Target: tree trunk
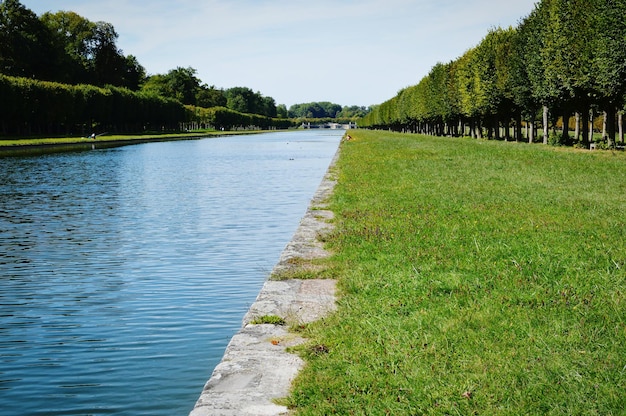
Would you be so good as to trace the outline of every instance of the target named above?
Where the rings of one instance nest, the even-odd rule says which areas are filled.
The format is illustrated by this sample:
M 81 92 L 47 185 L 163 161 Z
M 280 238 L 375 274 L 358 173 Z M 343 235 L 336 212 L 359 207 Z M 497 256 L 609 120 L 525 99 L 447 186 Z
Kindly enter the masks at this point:
M 525 133 L 525 138 L 528 139 L 529 137 L 529 126 L 530 122 L 528 121 L 526 121 L 524 129 Z
M 589 130 L 588 126 L 589 122 L 589 117 L 590 113 L 588 109 L 584 109 L 581 115 L 582 121 L 582 143 L 586 149 L 587 147 L 588 149 L 589 141 Z
M 494 116 L 490 124 L 491 124 L 489 136 L 489 139 L 494 138 L 497 140 L 500 140 L 500 125 L 499 120 L 497 116 Z
M 475 129 L 475 137 L 478 139 L 482 139 L 482 123 L 480 119 L 478 118 L 477 118 L 474 125 Z
M 543 108 L 543 144 L 547 144 L 549 135 L 548 132 L 548 116 L 549 114 L 548 107 L 544 105 Z
M 619 111 L 618 114 L 618 128 L 619 134 L 618 132 L 620 142 L 623 146 L 624 142 L 624 138 L 623 119 L 623 111 Z
M 608 146 L 611 147 L 615 146 L 616 132 L 615 125 L 616 113 L 616 109 L 614 106 L 610 106 L 606 113 L 607 134 L 608 142 Z
M 580 123 L 581 115 L 577 110 L 575 113 L 575 128 L 574 137 L 576 142 L 578 142 L 580 139 Z
M 562 122 L 563 126 L 562 131 L 562 137 L 561 141 L 563 145 L 569 142 L 569 118 L 570 114 L 566 111 L 564 111 L 562 118 Z
M 533 120 L 531 120 L 529 124 L 529 130 L 528 139 L 528 143 L 532 144 L 534 142 L 535 138 L 535 121 Z
M 593 109 L 590 109 L 589 114 L 590 119 L 589 134 L 589 138 L 590 142 L 593 142 L 594 140 L 593 136 L 594 132 L 594 114 Z
M 602 136 L 602 140 L 605 140 L 607 136 L 607 112 L 605 111 L 603 111 L 603 119 Z

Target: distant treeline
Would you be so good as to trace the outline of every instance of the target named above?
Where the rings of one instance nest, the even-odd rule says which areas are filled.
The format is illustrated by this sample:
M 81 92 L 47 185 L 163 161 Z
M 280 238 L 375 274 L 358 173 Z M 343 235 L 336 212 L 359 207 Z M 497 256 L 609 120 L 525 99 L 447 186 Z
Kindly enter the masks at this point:
M 185 106 L 187 113 L 187 118 L 188 122 L 184 123 L 183 128 L 191 130 L 214 128 L 220 130 L 247 129 L 251 128 L 270 129 L 285 129 L 297 126 L 293 120 L 284 118 L 274 118 L 258 114 L 242 113 L 223 107 L 215 107 L 207 108 L 191 106 Z
M 191 125 L 228 130 L 243 128 L 285 128 L 293 125 L 290 120 L 273 118 L 261 115 L 245 114 L 221 107 L 209 109 L 183 105 L 177 100 L 144 91 L 132 91 L 126 88 L 112 86 L 100 87 L 89 85 L 73 85 L 0 75 L 0 135 L 9 136 L 55 135 L 86 135 L 105 132 L 114 133 L 134 133 L 148 131 L 172 131 L 187 128 Z
M 125 55 L 116 45 L 118 35 L 111 23 L 91 21 L 71 11 L 46 12 L 39 17 L 17 0 L 0 0 L 0 75 L 1 102 L 0 135 L 88 134 L 92 131 L 126 132 L 130 133 L 151 130 L 174 130 L 181 127 L 202 126 L 228 130 L 238 128 L 282 128 L 296 124 L 286 118 L 316 117 L 332 117 L 357 118 L 367 113 L 364 107 L 344 107 L 326 102 L 295 105 L 289 112 L 284 104 L 277 105 L 272 97 L 267 97 L 246 87 L 223 89 L 203 83 L 196 75 L 197 69 L 178 67 L 163 74 L 148 75 L 133 55 Z
M 288 115 L 291 118 L 324 119 L 324 118 L 335 119 L 354 119 L 362 117 L 369 113 L 370 108 L 359 106 L 341 106 L 341 105 L 329 102 L 313 102 L 309 103 L 295 104 L 289 108 Z
M 590 132 L 594 115 L 603 114 L 606 122 L 606 142 L 610 146 L 615 144 L 616 128 L 620 128 L 620 139 L 623 140 L 621 117 L 624 109 L 626 92 L 626 0 L 543 0 L 535 5 L 535 9 L 514 28 L 491 30 L 479 45 L 469 50 L 456 60 L 446 64 L 439 63 L 416 85 L 403 89 L 393 98 L 377 106 L 359 122 L 360 126 L 444 135 L 470 134 L 474 137 L 482 137 L 485 133 L 491 138 L 510 135 L 510 127 L 514 125 L 513 138 L 522 139 L 522 126 L 528 126 L 528 141 L 536 140 L 536 127 L 539 123 L 543 129 L 543 141 L 557 143 L 587 146 L 592 138 Z M 551 134 L 559 119 L 563 127 L 561 134 Z M 570 118 L 574 119 L 574 137 L 569 136 Z
M 277 109 L 273 98 L 266 97 L 245 87 L 236 87 L 225 90 L 205 85 L 197 78 L 195 69 L 178 67 L 165 74 L 146 75 L 146 71 L 133 55 L 126 56 L 116 45 L 118 34 L 109 22 L 93 22 L 71 11 L 46 12 L 40 17 L 16 0 L 0 0 L 0 74 L 74 85 L 79 84 L 122 87 L 135 91 L 142 91 L 177 100 L 184 104 L 206 107 L 223 106 L 244 113 L 261 114 L 270 117 L 277 117 Z

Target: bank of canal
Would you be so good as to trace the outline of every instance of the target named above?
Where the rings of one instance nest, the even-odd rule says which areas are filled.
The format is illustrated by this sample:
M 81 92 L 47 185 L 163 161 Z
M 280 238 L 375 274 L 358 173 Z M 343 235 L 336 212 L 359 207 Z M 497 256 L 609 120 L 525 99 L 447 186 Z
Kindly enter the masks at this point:
M 313 198 L 293 237 L 283 251 L 279 260 L 254 303 L 244 318 L 242 328 L 231 340 L 222 359 L 207 383 L 190 416 L 275 416 L 287 414 L 288 408 L 276 404 L 273 400 L 288 396 L 290 384 L 304 364 L 303 360 L 286 349 L 306 342 L 303 338 L 289 331 L 288 326 L 303 325 L 319 319 L 336 309 L 335 300 L 335 279 L 284 279 L 299 272 L 316 272 L 315 260 L 331 255 L 324 248 L 321 240 L 325 234 L 331 232 L 333 213 L 327 209 L 326 203 L 335 185 L 332 170 L 337 154 Z M 279 317 L 284 321 L 280 324 L 262 323 L 266 317 Z

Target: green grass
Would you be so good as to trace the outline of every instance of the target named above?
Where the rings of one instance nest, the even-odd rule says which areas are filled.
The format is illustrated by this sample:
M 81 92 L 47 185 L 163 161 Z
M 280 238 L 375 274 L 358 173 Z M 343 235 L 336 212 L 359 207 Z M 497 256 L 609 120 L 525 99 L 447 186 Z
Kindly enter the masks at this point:
M 110 142 L 134 140 L 143 141 L 171 139 L 171 140 L 191 138 L 196 138 L 204 136 L 216 136 L 259 133 L 262 131 L 226 131 L 204 130 L 199 130 L 183 133 L 164 133 L 125 135 L 103 135 L 99 136 L 94 139 L 87 137 L 35 137 L 13 138 L 0 138 L 0 149 L 7 148 L 49 145 L 57 145 L 91 143 Z
M 285 319 L 280 317 L 276 315 L 264 315 L 254 319 L 254 320 L 249 323 L 257 325 L 262 324 L 268 324 L 277 325 L 281 326 L 286 324 L 286 323 Z
M 522 144 L 360 131 L 352 131 L 353 140 L 342 144 L 337 183 L 330 205 L 336 216 L 334 233 L 328 237 L 329 248 L 336 254 L 328 261 L 339 282 L 340 295 L 337 313 L 304 329 L 311 342 L 300 350 L 308 364 L 295 381 L 291 396 L 283 401 L 299 415 L 435 415 L 626 414 L 626 156 L 623 152 L 587 151 Z M 311 352 L 319 345 L 324 345 L 324 354 Z

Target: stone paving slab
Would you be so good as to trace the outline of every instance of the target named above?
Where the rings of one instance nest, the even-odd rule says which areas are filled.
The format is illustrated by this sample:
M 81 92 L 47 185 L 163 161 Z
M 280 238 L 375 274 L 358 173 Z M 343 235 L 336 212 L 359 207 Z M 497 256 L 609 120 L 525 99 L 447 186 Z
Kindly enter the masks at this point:
M 269 416 L 288 415 L 287 407 L 276 405 L 272 400 L 288 396 L 291 383 L 304 364 L 303 360 L 295 354 L 287 353 L 286 348 L 306 342 L 303 338 L 289 331 L 284 325 L 252 324 L 255 318 L 268 315 L 280 316 L 289 323 L 306 323 L 314 321 L 335 310 L 335 281 L 326 279 L 295 280 L 271 280 L 271 276 L 276 276 L 297 267 L 304 267 L 298 259 L 308 261 L 328 255 L 318 237 L 332 229 L 329 222 L 332 218 L 332 212 L 325 209 L 324 201 L 329 197 L 335 183 L 328 172 L 314 196 L 308 209 L 292 239 L 285 248 L 268 281 L 264 285 L 257 299 L 243 319 L 243 327 L 231 340 L 221 361 L 206 384 L 190 416 Z M 330 164 L 334 166 L 338 153 Z

